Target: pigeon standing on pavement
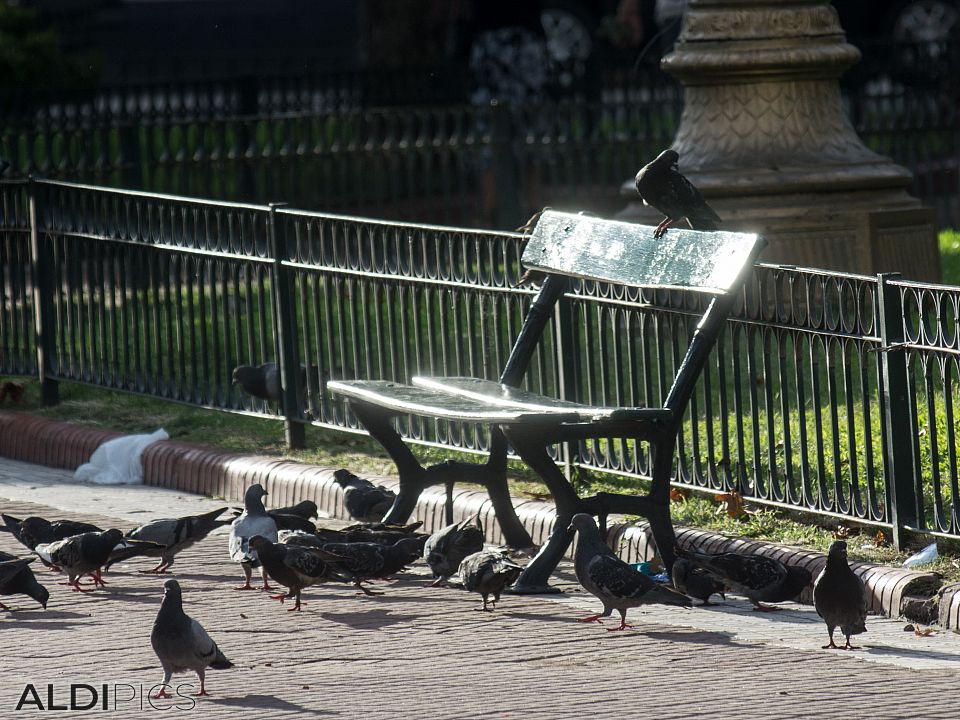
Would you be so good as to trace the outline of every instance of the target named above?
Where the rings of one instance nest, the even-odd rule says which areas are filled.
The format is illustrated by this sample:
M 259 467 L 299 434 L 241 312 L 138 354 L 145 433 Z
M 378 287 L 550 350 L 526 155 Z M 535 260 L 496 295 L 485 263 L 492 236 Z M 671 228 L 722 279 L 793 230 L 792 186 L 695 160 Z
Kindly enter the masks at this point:
M 754 609 L 760 611 L 771 611 L 779 608 L 767 606 L 763 602 L 781 602 L 793 599 L 812 581 L 812 575 L 807 569 L 799 566 L 788 566 L 776 559 L 756 554 L 729 553 L 711 554 L 677 548 L 677 554 L 705 570 L 733 590 L 743 594 L 755 605 Z
M 88 532 L 50 543 L 37 545 L 34 550 L 41 559 L 67 573 L 69 580 L 67 584 L 72 586 L 75 592 L 90 592 L 79 587 L 79 579 L 82 575 L 90 574 L 94 581 L 94 587 L 107 584 L 100 575 L 100 569 L 107 561 L 111 553 L 123 537 L 121 530 L 110 529 L 102 532 Z M 131 540 L 130 543 L 138 543 Z
M 436 579 L 431 585 L 436 586 L 456 573 L 464 558 L 483 549 L 485 537 L 479 514 L 475 514 L 458 523 L 446 526 L 429 537 L 424 546 L 423 556 Z
M 0 595 L 12 595 L 23 594 L 39 602 L 45 610 L 49 596 L 48 590 L 39 583 L 31 569 L 26 565 L 35 558 L 19 558 L 4 552 L 0 552 L 0 564 L 15 561 L 21 561 L 20 569 L 9 574 L 5 580 L 0 581 Z M 10 609 L 0 602 L 0 609 L 5 610 Z
M 866 632 L 865 622 L 868 606 L 867 596 L 863 582 L 848 565 L 846 541 L 837 540 L 830 545 L 825 566 L 817 577 L 813 587 L 813 601 L 818 614 L 825 621 L 829 634 L 829 643 L 822 648 L 851 650 L 858 649 L 850 643 L 850 636 Z M 833 639 L 834 631 L 838 626 L 846 639 L 844 648 L 838 648 Z
M 32 551 L 37 545 L 50 543 L 88 532 L 102 532 L 102 529 L 93 524 L 68 520 L 61 520 L 51 521 L 41 517 L 29 517 L 22 520 L 7 514 L 0 514 L 4 524 L 0 527 L 0 531 L 10 532 L 19 542 Z
M 233 663 L 227 659 L 201 625 L 184 613 L 182 605 L 182 593 L 178 581 L 171 579 L 164 581 L 164 596 L 151 632 L 151 644 L 161 663 L 164 675 L 160 690 L 152 697 L 156 699 L 173 697 L 166 689 L 173 673 L 192 671 L 196 672 L 200 681 L 200 690 L 195 696 L 209 695 L 205 689 L 205 668 L 222 669 L 233 667 Z
M 272 509 L 267 512 L 271 514 L 292 515 L 297 516 L 306 520 L 310 520 L 318 516 L 318 506 L 314 501 L 308 500 L 304 500 L 295 505 Z
M 609 617 L 615 609 L 621 614 L 621 626 L 607 630 L 622 630 L 631 626 L 626 623 L 627 609 L 646 604 L 661 604 L 690 607 L 692 603 L 688 597 L 668 587 L 660 585 L 616 556 L 604 541 L 592 516 L 580 512 L 572 518 L 570 528 L 579 534 L 575 558 L 575 572 L 578 580 L 585 589 L 599 599 L 603 605 L 603 612 L 580 619 L 580 622 L 602 622 L 601 618 Z
M 357 476 L 345 469 L 339 469 L 334 474 L 334 480 L 344 491 L 344 505 L 351 518 L 363 522 L 380 522 L 392 506 L 396 498 L 396 493 Z
M 276 522 L 266 512 L 262 500 L 267 494 L 261 484 L 257 483 L 248 487 L 245 493 L 244 502 L 245 509 L 241 515 L 233 521 L 229 541 L 229 552 L 232 560 L 241 564 L 245 577 L 245 584 L 234 589 L 241 590 L 253 590 L 251 585 L 252 567 L 259 567 L 263 582 L 262 589 L 270 590 L 267 573 L 260 563 L 256 551 L 248 545 L 251 537 L 259 535 L 274 543 L 278 539 Z
M 386 546 L 376 543 L 359 542 L 345 543 L 322 543 L 319 547 L 325 552 L 340 559 L 330 561 L 333 572 L 348 579 L 362 593 L 369 596 L 384 594 L 364 587 L 362 583 L 370 580 L 385 578 L 400 571 L 417 559 L 420 547 L 418 538 L 402 538 L 392 545 Z M 301 544 L 299 536 L 292 536 L 285 539 L 288 544 Z M 303 544 L 312 543 L 312 540 L 306 540 Z
M 726 586 L 703 569 L 694 565 L 691 561 L 685 558 L 677 558 L 671 570 L 671 578 L 675 587 L 682 592 L 692 598 L 701 600 L 704 605 L 711 605 L 709 598 L 716 593 L 725 599 Z
M 222 507 L 207 513 L 173 519 L 159 519 L 140 526 L 126 533 L 125 539 L 154 542 L 163 547 L 155 548 L 146 548 L 142 546 L 127 547 L 125 543 L 113 551 L 105 567 L 107 569 L 116 562 L 140 555 L 160 558 L 161 562 L 151 570 L 141 571 L 150 573 L 163 574 L 173 565 L 175 555 L 203 539 L 214 529 L 231 524 L 233 520 L 220 520 L 216 519 L 228 508 Z
M 663 213 L 667 217 L 655 228 L 654 237 L 659 238 L 670 228 L 675 226 L 685 219 L 690 227 L 695 230 L 714 231 L 722 220 L 706 202 L 697 188 L 678 171 L 678 153 L 670 148 L 662 152 L 652 161 L 646 165 L 637 173 L 635 181 L 637 190 L 644 203 Z
M 482 594 L 483 606 L 475 609 L 485 611 L 493 611 L 504 589 L 515 582 L 524 569 L 499 551 L 481 551 L 472 554 L 463 559 L 459 567 L 459 574 L 467 591 Z M 492 594 L 493 600 L 488 603 L 488 598 Z
M 304 588 L 330 580 L 346 581 L 334 573 L 328 561 L 338 556 L 330 557 L 321 549 L 282 543 L 275 543 L 261 536 L 254 536 L 250 541 L 250 547 L 256 551 L 263 567 L 274 581 L 288 588 L 288 592 L 270 596 L 282 602 L 287 598 L 295 598 L 295 605 L 287 611 L 301 611 L 301 593 Z

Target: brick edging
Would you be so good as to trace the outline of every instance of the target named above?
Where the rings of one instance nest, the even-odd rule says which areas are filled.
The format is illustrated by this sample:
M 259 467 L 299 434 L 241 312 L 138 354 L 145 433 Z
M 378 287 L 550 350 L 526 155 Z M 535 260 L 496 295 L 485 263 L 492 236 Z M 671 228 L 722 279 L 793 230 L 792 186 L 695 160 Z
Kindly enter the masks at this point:
M 257 481 L 267 489 L 270 506 L 283 506 L 309 499 L 330 516 L 347 519 L 341 490 L 332 477 L 336 470 L 272 457 L 249 455 L 174 441 L 158 441 L 145 448 L 142 457 L 145 484 L 224 498 L 228 502 L 241 502 L 246 487 Z M 13 459 L 71 470 L 86 462 L 99 444 L 124 434 L 117 431 L 77 425 L 20 412 L 0 411 L 0 455 Z M 864 581 L 869 591 L 872 611 L 898 618 L 905 597 L 916 591 L 928 594 L 937 581 L 933 574 L 865 563 L 851 565 Z M 677 537 L 680 547 L 695 547 L 710 552 L 754 552 L 806 567 L 816 576 L 826 561 L 823 553 L 761 541 L 746 540 L 692 528 L 677 528 Z M 648 525 L 619 523 L 608 528 L 608 541 L 627 562 L 649 561 L 656 553 Z M 504 543 L 491 502 L 484 491 L 460 490 L 454 496 L 454 518 L 456 522 L 479 512 L 489 543 Z M 537 546 L 546 542 L 556 521 L 552 502 L 515 498 L 516 512 Z M 445 491 L 438 487 L 424 490 L 414 513 L 429 533 L 444 526 Z M 960 583 L 941 606 L 943 627 L 958 627 L 960 615 Z M 392 478 L 369 477 L 373 481 L 395 489 L 397 481 Z M 809 588 L 800 599 L 810 603 Z

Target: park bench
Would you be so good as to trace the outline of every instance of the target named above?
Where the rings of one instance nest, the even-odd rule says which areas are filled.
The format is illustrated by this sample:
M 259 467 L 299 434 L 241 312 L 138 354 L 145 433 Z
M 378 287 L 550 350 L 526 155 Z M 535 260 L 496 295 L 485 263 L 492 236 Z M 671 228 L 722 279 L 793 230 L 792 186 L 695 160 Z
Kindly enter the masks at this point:
M 755 234 L 674 230 L 655 240 L 652 227 L 545 210 L 524 249 L 522 264 L 546 276 L 529 309 L 499 381 L 472 378 L 414 377 L 409 385 L 383 380 L 330 381 L 326 388 L 348 399 L 357 418 L 395 461 L 399 477 L 398 497 L 384 521 L 404 523 L 413 512 L 420 493 L 430 485 L 462 481 L 485 485 L 506 541 L 513 547 L 529 547 L 533 543 L 514 511 L 506 480 L 508 444 L 542 478 L 556 502 L 557 520 L 553 533 L 515 585 L 515 592 L 549 592 L 547 580 L 569 545 L 568 521 L 575 513 L 586 512 L 605 520 L 609 512 L 646 516 L 665 566 L 673 567 L 675 538 L 669 511 L 669 494 L 677 437 L 685 410 L 700 372 L 763 243 Z M 572 277 L 641 288 L 689 290 L 713 295 L 693 335 L 662 407 L 596 407 L 539 395 L 519 388 L 544 329 L 554 316 L 555 306 L 567 291 Z M 649 443 L 651 458 L 651 489 L 647 495 L 604 493 L 580 497 L 548 450 L 553 444 L 603 438 L 625 438 Z M 394 417 L 410 414 L 490 426 L 489 456 L 485 463 L 447 462 L 427 467 L 421 466 L 392 423 Z

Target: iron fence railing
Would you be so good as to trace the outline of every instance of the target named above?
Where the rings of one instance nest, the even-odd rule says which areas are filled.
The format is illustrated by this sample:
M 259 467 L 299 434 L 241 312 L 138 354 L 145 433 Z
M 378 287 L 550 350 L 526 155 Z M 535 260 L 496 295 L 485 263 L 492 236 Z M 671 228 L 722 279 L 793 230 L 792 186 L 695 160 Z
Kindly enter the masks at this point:
M 19 173 L 156 192 L 204 196 L 234 202 L 268 202 L 281 198 L 302 207 L 319 207 L 329 212 L 480 227 L 511 228 L 545 205 L 606 212 L 622 204 L 618 187 L 672 140 L 679 122 L 683 96 L 677 84 L 654 74 L 644 80 L 608 79 L 596 94 L 523 107 L 480 108 L 453 103 L 370 108 L 336 85 L 325 94 L 319 86 L 266 86 L 239 81 L 226 85 L 195 83 L 174 87 L 137 87 L 102 95 L 89 103 L 54 103 L 25 117 L 5 117 L 0 130 L 0 153 Z M 846 92 L 846 105 L 856 128 L 867 145 L 906 166 L 915 175 L 911 191 L 938 210 L 941 227 L 960 227 L 960 148 L 957 130 L 957 91 L 937 86 L 880 94 L 861 85 Z
M 41 378 L 47 402 L 55 401 L 57 382 L 70 381 L 222 410 L 285 419 L 290 429 L 310 424 L 358 431 L 346 404 L 324 392 L 329 378 L 409 379 L 413 374 L 499 376 L 533 291 L 516 288 L 523 238 L 516 234 L 331 215 L 276 206 L 246 205 L 37 180 L 0 182 L 0 258 L 3 270 L 0 303 L 0 373 Z M 960 288 L 773 265 L 757 265 L 693 395 L 678 443 L 675 483 L 701 491 L 736 490 L 758 502 L 878 525 L 899 533 L 905 529 L 960 537 L 960 478 L 955 417 L 960 399 Z M 644 291 L 580 281 L 566 294 L 524 381 L 534 391 L 597 404 L 658 405 L 665 396 L 702 307 L 699 298 L 680 292 Z M 589 440 L 571 450 L 574 465 L 641 479 L 649 473 L 645 449 L 631 440 Z M 230 382 L 234 366 L 280 361 L 296 402 L 278 403 L 249 398 Z M 469 451 L 484 450 L 488 438 L 481 428 L 406 417 L 401 430 L 418 442 Z

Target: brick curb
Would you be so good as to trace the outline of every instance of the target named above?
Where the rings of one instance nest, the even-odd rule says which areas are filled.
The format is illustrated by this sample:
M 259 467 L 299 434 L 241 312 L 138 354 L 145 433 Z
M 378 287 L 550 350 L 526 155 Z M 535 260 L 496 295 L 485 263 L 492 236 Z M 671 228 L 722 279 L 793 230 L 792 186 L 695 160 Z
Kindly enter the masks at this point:
M 334 517 L 347 519 L 342 492 L 332 477 L 335 470 L 271 457 L 248 455 L 174 441 L 159 441 L 145 448 L 142 458 L 145 484 L 224 498 L 231 502 L 241 502 L 246 486 L 259 481 L 269 493 L 271 506 L 289 505 L 307 499 L 315 501 L 320 509 Z M 123 434 L 116 431 L 82 426 L 23 413 L 0 411 L 0 455 L 13 459 L 71 470 L 84 463 L 100 444 Z M 864 563 L 853 563 L 853 567 L 868 588 L 872 610 L 890 617 L 900 617 L 906 597 L 933 595 L 941 583 L 934 574 Z M 751 552 L 774 557 L 789 563 L 806 567 L 816 576 L 825 563 L 825 554 L 767 542 L 746 540 L 692 528 L 677 528 L 678 545 L 710 552 Z M 652 559 L 656 551 L 647 524 L 613 523 L 608 529 L 608 541 L 628 563 Z M 463 489 L 454 492 L 454 518 L 456 522 L 479 512 L 489 543 L 505 543 L 488 496 L 482 491 Z M 516 512 L 537 546 L 546 543 L 556 521 L 553 503 L 519 498 L 515 502 Z M 440 487 L 424 490 L 415 511 L 416 519 L 424 521 L 424 530 L 431 533 L 444 525 L 445 492 Z M 941 624 L 956 629 L 960 624 L 960 583 L 941 602 Z M 371 480 L 395 489 L 396 479 L 371 476 Z M 810 589 L 801 596 L 801 602 L 810 602 Z

